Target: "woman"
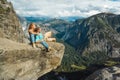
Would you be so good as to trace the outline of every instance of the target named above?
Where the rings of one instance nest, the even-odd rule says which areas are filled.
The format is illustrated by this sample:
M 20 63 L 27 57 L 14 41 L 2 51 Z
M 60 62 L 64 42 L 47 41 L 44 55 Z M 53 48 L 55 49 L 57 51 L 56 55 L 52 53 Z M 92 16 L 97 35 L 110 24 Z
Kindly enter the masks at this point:
M 36 47 L 35 44 L 35 35 L 39 34 L 35 32 L 35 29 L 36 27 L 34 23 L 31 23 L 29 26 L 28 30 L 30 38 L 31 43 L 34 48 Z
M 49 45 L 44 41 L 44 37 L 42 33 L 41 32 L 41 28 L 37 27 L 39 28 L 35 28 L 35 32 L 38 33 L 35 37 L 35 42 L 38 43 L 40 42 L 46 49 L 46 51 L 49 51 L 50 49 Z

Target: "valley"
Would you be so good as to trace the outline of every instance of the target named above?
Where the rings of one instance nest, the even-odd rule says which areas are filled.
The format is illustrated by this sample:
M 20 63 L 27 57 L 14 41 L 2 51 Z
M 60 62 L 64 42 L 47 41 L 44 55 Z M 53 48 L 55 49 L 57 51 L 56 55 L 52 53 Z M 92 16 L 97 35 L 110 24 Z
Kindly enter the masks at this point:
M 26 25 L 27 27 L 30 22 L 34 22 L 38 25 L 37 26 L 42 28 L 43 32 L 44 33 L 49 30 L 53 32 L 54 34 L 53 36 L 57 38 L 57 42 L 63 43 L 65 46 L 65 53 L 62 62 L 61 66 L 60 66 L 55 70 L 52 72 L 47 74 L 44 78 L 48 78 L 51 77 L 50 75 L 54 75 L 53 78 L 54 76 L 55 80 L 86 80 L 84 79 L 95 71 L 104 68 L 120 64 L 119 62 L 120 52 L 120 16 L 110 13 L 99 13 L 101 14 L 94 15 L 90 17 L 84 19 L 84 18 L 73 21 L 72 22 L 67 20 L 57 19 L 51 19 L 39 21 L 29 20 Z M 56 78 L 56 73 L 57 75 L 57 76 L 61 77 L 61 79 Z

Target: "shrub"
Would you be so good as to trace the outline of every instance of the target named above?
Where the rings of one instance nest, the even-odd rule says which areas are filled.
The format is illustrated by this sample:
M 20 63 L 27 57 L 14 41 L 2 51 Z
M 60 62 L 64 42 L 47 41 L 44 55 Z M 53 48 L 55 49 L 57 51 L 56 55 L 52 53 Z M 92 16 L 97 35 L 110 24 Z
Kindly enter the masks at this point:
M 109 67 L 112 66 L 113 66 L 120 63 L 120 62 L 118 62 L 110 60 L 111 61 L 106 61 L 104 64 L 104 65 Z

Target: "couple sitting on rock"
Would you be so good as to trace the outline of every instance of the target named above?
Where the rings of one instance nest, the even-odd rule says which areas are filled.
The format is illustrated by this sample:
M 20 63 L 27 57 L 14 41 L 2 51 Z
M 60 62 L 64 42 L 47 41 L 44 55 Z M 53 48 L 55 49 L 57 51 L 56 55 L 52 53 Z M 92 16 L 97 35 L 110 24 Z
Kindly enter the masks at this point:
M 49 32 L 45 33 L 44 37 L 43 34 L 41 32 L 41 28 L 40 27 L 36 27 L 34 23 L 31 23 L 29 26 L 28 30 L 30 38 L 31 43 L 34 48 L 35 48 L 37 43 L 38 43 L 42 44 L 45 48 L 47 52 L 50 51 L 50 48 L 47 42 L 45 41 L 56 41 L 56 39 L 55 38 L 51 38 L 52 32 Z

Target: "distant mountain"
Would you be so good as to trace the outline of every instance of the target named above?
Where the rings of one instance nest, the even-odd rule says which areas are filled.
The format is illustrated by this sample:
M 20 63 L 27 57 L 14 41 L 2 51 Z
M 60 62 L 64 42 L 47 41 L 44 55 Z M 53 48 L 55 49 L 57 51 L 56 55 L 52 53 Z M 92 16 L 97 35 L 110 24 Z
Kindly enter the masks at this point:
M 113 57 L 119 57 L 120 55 L 120 15 L 116 15 L 111 13 L 102 13 L 95 15 L 85 19 L 76 20 L 66 32 L 63 38 L 65 41 L 71 45 L 76 48 L 76 49 L 80 54 L 84 54 L 85 56 L 85 54 L 94 53 L 100 52 L 105 53 L 112 56 Z
M 42 22 L 47 20 L 51 18 L 47 17 L 43 17 L 45 16 L 41 17 L 23 17 L 29 22 Z
M 72 22 L 70 22 L 65 20 L 59 19 L 51 19 L 46 21 L 45 21 L 41 24 L 44 24 L 44 26 L 48 27 L 50 31 L 51 31 L 59 38 L 63 37 L 63 36 Z
M 47 21 L 53 19 L 59 19 L 67 21 L 72 21 L 72 22 L 78 19 L 82 19 L 82 17 L 75 16 L 65 17 L 60 17 L 54 18 L 43 16 L 39 16 L 37 17 L 25 17 L 25 19 L 29 22 L 42 22 Z
M 75 16 L 71 16 L 67 17 L 61 17 L 59 18 L 67 21 L 76 21 L 78 19 L 83 19 L 83 17 Z

